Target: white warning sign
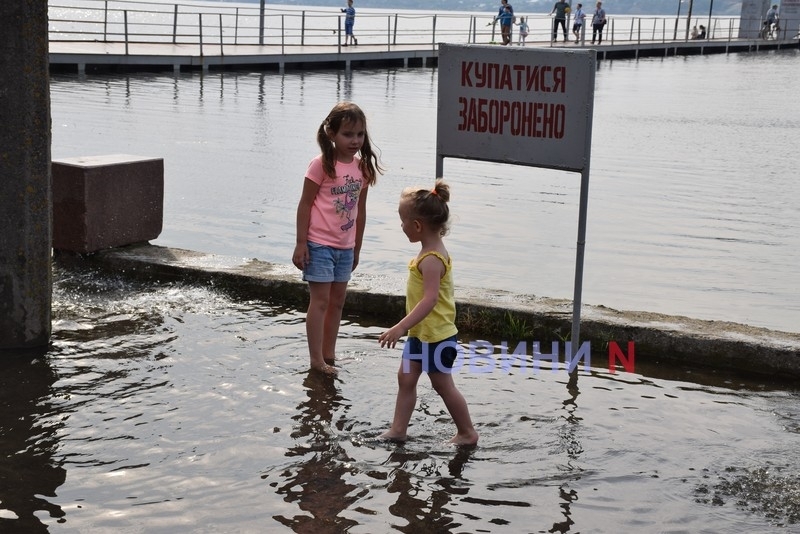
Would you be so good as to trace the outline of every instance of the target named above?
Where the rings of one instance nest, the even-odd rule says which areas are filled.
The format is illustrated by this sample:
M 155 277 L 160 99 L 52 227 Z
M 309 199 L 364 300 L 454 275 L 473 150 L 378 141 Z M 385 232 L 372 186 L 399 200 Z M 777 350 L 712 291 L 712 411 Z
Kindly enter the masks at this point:
M 455 157 L 578 171 L 584 169 L 589 152 L 596 58 L 593 50 L 571 51 L 472 45 L 455 45 L 441 44 L 439 48 L 437 151 L 439 157 Z

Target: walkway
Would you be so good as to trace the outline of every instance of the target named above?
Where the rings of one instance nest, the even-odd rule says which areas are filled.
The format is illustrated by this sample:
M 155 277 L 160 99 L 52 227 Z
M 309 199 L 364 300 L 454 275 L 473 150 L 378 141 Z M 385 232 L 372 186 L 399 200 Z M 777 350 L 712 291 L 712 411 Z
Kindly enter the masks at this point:
M 675 361 L 764 375 L 780 376 L 790 381 L 800 376 L 800 334 L 782 332 L 727 322 L 700 320 L 654 313 L 617 311 L 603 306 L 584 305 L 580 339 L 594 347 L 603 347 L 611 340 L 634 340 L 637 362 Z M 294 267 L 252 260 L 156 246 L 147 243 L 103 250 L 86 256 L 58 253 L 58 261 L 91 265 L 147 280 L 179 280 L 183 283 L 207 284 L 219 289 L 296 307 L 307 305 L 307 285 L 300 280 Z M 495 291 L 459 288 L 459 330 L 490 339 L 501 336 L 504 325 L 513 323 L 530 327 L 530 339 L 549 341 L 562 332 L 570 332 L 572 301 L 540 298 Z M 348 291 L 345 309 L 362 317 L 375 317 L 385 321 L 403 314 L 404 296 L 386 291 L 383 277 L 363 276 L 356 272 Z M 634 353 L 622 347 L 631 361 Z M 470 317 L 481 318 L 471 324 Z
M 346 47 L 334 45 L 288 46 L 237 44 L 203 44 L 135 43 L 88 41 L 50 41 L 50 70 L 79 72 L 118 71 L 242 69 L 247 70 L 272 70 L 322 68 L 344 69 L 385 66 L 406 67 L 420 67 L 435 66 L 438 58 L 437 47 L 430 45 L 362 45 Z M 656 42 L 619 41 L 595 47 L 599 60 L 661 56 L 692 55 L 798 48 L 798 40 L 723 39 L 719 40 Z M 528 47 L 579 49 L 587 47 L 570 43 L 529 43 Z

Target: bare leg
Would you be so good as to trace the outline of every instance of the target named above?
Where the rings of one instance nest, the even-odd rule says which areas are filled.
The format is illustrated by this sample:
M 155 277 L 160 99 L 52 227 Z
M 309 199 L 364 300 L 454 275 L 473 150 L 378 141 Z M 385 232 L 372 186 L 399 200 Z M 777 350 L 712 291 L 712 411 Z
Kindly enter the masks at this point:
M 393 420 L 390 429 L 383 433 L 380 437 L 386 439 L 397 441 L 405 441 L 407 438 L 407 430 L 409 422 L 415 408 L 417 397 L 417 383 L 422 371 L 422 367 L 421 362 L 417 361 L 402 360 L 398 372 L 398 392 Z M 404 371 L 404 362 L 408 367 Z
M 457 388 L 450 373 L 429 373 L 429 377 L 432 385 L 435 390 L 441 397 L 457 428 L 457 433 L 449 442 L 458 445 L 474 445 L 478 442 L 479 436 L 473 426 L 470 416 L 467 404 L 463 396 Z
M 334 374 L 336 370 L 325 362 L 323 355 L 326 319 L 330 303 L 331 283 L 309 282 L 310 300 L 306 317 L 306 329 L 311 369 Z
M 328 306 L 325 314 L 322 347 L 322 354 L 325 362 L 332 365 L 335 361 L 336 345 L 344 305 L 346 296 L 347 282 L 332 282 L 330 286 Z

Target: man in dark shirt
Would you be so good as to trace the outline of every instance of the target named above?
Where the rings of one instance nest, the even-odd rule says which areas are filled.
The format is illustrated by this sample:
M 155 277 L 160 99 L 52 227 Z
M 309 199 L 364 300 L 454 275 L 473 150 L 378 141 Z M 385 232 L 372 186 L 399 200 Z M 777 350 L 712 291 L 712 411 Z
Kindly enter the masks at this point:
M 560 25 L 562 28 L 565 43 L 567 40 L 566 17 L 569 9 L 569 4 L 563 0 L 558 0 L 555 4 L 550 14 L 555 14 L 553 25 L 552 40 L 556 42 L 558 34 L 558 26 Z

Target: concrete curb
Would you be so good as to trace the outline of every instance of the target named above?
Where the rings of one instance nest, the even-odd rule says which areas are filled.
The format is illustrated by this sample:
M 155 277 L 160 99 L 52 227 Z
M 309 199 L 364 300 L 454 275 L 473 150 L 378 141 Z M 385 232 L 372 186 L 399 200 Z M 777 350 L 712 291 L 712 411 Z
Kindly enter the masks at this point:
M 581 341 L 590 341 L 593 349 L 605 348 L 610 340 L 624 347 L 628 341 L 635 341 L 635 361 L 671 361 L 764 375 L 776 375 L 783 379 L 800 377 L 800 334 L 777 331 L 730 322 L 710 321 L 647 312 L 621 311 L 599 306 L 582 307 Z M 246 259 L 143 244 L 101 251 L 87 256 L 58 255 L 56 260 L 67 265 L 73 260 L 139 278 L 210 284 L 243 297 L 260 299 L 304 309 L 307 304 L 307 286 L 293 266 L 273 264 L 253 259 Z M 508 341 L 511 351 L 520 339 L 542 342 L 542 353 L 549 351 L 551 341 L 563 341 L 571 328 L 572 301 L 520 295 L 497 291 L 456 288 L 460 335 L 461 340 L 487 339 L 493 342 Z M 404 315 L 404 280 L 355 272 L 349 288 L 345 312 L 372 317 L 388 326 Z

